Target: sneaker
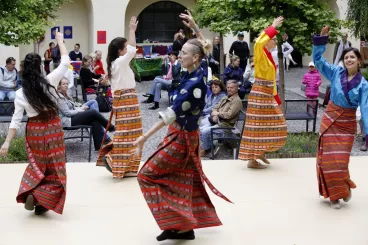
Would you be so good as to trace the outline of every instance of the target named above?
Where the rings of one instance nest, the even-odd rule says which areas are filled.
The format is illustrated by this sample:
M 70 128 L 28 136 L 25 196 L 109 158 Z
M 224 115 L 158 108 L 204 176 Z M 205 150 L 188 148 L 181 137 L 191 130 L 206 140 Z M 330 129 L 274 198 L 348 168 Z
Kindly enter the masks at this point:
M 343 198 L 344 203 L 345 202 L 349 202 L 352 197 L 352 192 L 350 188 L 349 192 L 349 196 L 345 198 Z
M 35 208 L 35 215 L 41 215 L 49 211 L 50 210 L 40 205 L 37 205 Z
M 330 201 L 331 203 L 331 207 L 334 209 L 340 209 L 341 207 L 340 200 L 335 200 L 337 201 Z
M 360 151 L 367 151 L 367 143 L 364 141 L 363 141 L 360 147 Z
M 104 164 L 104 165 L 108 171 L 112 173 L 112 169 L 108 163 L 106 157 L 102 157 L 102 161 Z
M 26 210 L 33 211 L 35 207 L 35 200 L 33 195 L 28 195 L 26 199 L 25 205 L 24 206 Z
M 192 230 L 185 232 L 180 233 L 180 231 L 176 230 L 165 230 L 158 236 L 156 237 L 157 241 L 163 241 L 168 239 L 177 240 L 194 240 L 195 238 L 194 231 Z

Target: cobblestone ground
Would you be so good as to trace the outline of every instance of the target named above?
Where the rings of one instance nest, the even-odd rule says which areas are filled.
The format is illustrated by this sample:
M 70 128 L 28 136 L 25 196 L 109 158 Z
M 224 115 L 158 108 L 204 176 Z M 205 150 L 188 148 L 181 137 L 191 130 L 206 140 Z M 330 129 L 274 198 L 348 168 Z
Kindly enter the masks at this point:
M 307 70 L 307 68 L 292 68 L 289 73 L 285 73 L 286 87 L 286 99 L 303 99 L 304 97 L 294 92 L 298 88 L 300 89 L 302 77 Z M 86 162 L 88 157 L 88 140 L 81 141 L 79 140 L 68 140 L 66 143 L 66 149 L 69 162 Z M 144 148 L 142 160 L 146 160 L 155 150 L 166 134 L 167 128 L 164 128 L 157 132 L 154 137 L 148 140 Z M 147 131 L 153 124 L 159 120 L 157 111 L 152 111 L 148 110 L 149 105 L 145 104 L 141 104 L 141 108 L 143 116 L 143 125 L 144 131 Z M 291 132 L 305 132 L 306 128 L 305 127 L 306 125 L 304 121 L 287 121 L 288 131 Z M 141 83 L 137 83 L 137 92 L 139 93 L 140 101 L 144 100 L 143 93 L 147 92 L 150 87 L 151 83 L 150 81 L 145 81 Z M 225 147 L 222 147 L 216 155 L 216 159 L 232 159 L 232 150 Z M 367 155 L 367 152 L 361 152 L 359 149 L 359 145 L 362 139 L 357 137 L 353 149 L 352 156 Z M 163 92 L 159 110 L 164 110 L 169 105 L 168 100 L 167 92 Z M 316 132 L 318 132 L 320 123 L 324 108 L 320 107 L 318 110 L 318 118 L 316 126 Z M 4 137 L 9 124 L 0 124 L 0 136 Z M 97 157 L 97 152 L 92 150 L 92 162 L 95 162 Z M 23 127 L 18 133 L 18 135 L 24 135 L 24 124 Z M 329 82 L 324 79 L 323 86 L 326 86 Z M 104 113 L 104 117 L 108 118 L 109 113 Z M 300 105 L 300 109 L 305 109 L 305 105 Z M 310 123 L 310 131 L 312 128 L 312 123 Z

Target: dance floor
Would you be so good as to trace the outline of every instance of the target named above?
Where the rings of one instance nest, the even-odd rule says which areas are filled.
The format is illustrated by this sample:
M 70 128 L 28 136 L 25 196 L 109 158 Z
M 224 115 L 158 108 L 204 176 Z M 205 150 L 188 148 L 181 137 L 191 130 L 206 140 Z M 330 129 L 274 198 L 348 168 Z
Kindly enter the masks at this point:
M 331 209 L 329 202 L 318 197 L 317 182 L 315 171 L 315 159 L 284 159 L 272 160 L 272 165 L 266 170 L 252 170 L 246 168 L 246 163 L 241 161 L 203 161 L 203 167 L 209 178 L 218 189 L 235 203 L 228 203 L 214 195 L 210 195 L 224 226 L 195 230 L 196 239 L 191 242 L 165 241 L 160 244 L 227 245 L 276 245 L 325 245 L 368 244 L 368 157 L 352 157 L 350 165 L 351 175 L 358 187 L 354 190 L 351 202 L 342 204 L 341 210 Z M 15 202 L 18 186 L 26 164 L 0 165 L 0 245 L 85 245 L 144 245 L 159 244 L 155 238 L 160 231 L 147 207 L 135 177 L 115 181 L 103 167 L 96 167 L 91 163 L 70 163 L 67 165 L 68 177 L 67 198 L 63 216 L 50 212 L 42 216 L 36 216 L 31 212 L 24 210 L 23 205 Z

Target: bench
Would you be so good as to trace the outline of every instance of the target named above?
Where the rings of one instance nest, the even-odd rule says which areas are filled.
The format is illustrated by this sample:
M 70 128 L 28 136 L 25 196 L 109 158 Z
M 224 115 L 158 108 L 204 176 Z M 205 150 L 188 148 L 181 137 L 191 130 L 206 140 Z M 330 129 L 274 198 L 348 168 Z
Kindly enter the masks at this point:
M 84 138 L 85 139 L 89 139 L 89 149 L 88 160 L 90 163 L 91 159 L 91 153 L 92 135 L 92 126 L 86 125 L 79 125 L 77 126 L 63 127 L 64 133 L 66 130 L 66 132 L 70 131 L 71 132 L 78 133 L 77 135 L 73 134 L 70 136 L 66 136 L 68 135 L 64 134 L 64 139 L 65 141 L 69 139 L 81 139 L 82 142 Z M 84 131 L 86 131 L 86 134 L 84 134 Z M 66 156 L 67 158 L 67 153 Z
M 313 132 L 315 132 L 316 126 L 317 117 L 318 105 L 318 99 L 314 100 L 302 99 L 304 100 L 285 100 L 285 119 L 288 120 L 305 120 L 306 122 L 306 132 L 310 131 L 309 130 L 309 121 L 313 121 Z
M 242 110 L 239 114 L 238 118 L 233 128 L 227 127 L 223 127 L 211 128 L 210 141 L 211 139 L 211 159 L 214 160 L 215 156 L 215 155 L 219 149 L 219 146 L 215 151 L 215 146 L 214 141 L 224 141 L 236 144 L 233 147 L 233 156 L 234 160 L 238 158 L 241 140 L 244 128 L 246 116 L 244 111 Z M 225 132 L 222 132 L 222 130 L 226 130 Z M 221 130 L 219 133 L 218 130 Z

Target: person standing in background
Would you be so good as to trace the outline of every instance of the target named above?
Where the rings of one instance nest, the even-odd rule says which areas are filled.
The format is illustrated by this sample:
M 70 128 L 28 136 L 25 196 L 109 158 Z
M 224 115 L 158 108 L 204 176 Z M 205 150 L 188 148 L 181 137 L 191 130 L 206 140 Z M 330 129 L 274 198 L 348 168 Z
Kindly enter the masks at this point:
M 232 43 L 232 44 L 229 51 L 230 57 L 234 54 L 240 58 L 240 68 L 244 71 L 247 65 L 247 61 L 249 57 L 249 47 L 247 42 L 245 41 L 244 40 L 244 33 L 242 32 L 238 32 L 237 36 L 238 38 L 238 40 Z

